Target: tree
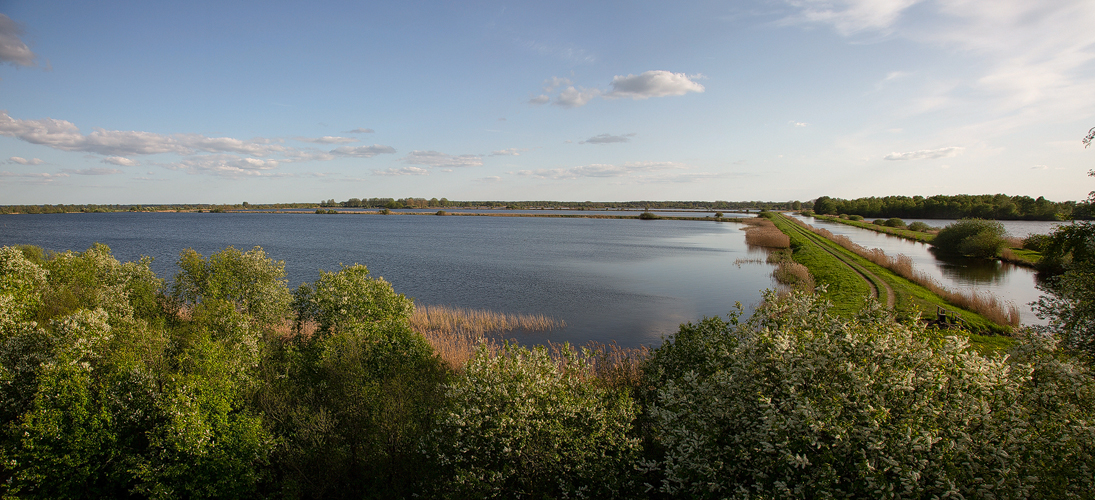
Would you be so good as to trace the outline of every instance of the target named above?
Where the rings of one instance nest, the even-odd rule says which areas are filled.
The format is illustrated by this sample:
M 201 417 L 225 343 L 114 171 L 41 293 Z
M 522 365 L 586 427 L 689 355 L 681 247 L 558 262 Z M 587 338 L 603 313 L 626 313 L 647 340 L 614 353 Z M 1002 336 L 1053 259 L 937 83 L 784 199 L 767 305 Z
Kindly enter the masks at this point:
M 180 271 L 176 276 L 172 291 L 174 298 L 182 304 L 192 307 L 204 302 L 224 299 L 262 326 L 277 325 L 288 317 L 292 297 L 286 286 L 284 262 L 268 258 L 260 246 L 246 252 L 241 252 L 232 246 L 213 254 L 207 259 L 191 248 L 181 252 L 178 264 Z

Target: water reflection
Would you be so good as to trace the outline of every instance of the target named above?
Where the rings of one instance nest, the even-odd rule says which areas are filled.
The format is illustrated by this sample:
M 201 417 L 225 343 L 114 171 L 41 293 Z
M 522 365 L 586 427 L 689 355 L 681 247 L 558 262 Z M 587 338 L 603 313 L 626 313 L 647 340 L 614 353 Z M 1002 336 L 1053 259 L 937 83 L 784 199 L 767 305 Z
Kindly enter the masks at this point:
M 808 217 L 795 216 L 808 224 L 828 230 L 835 234 L 846 236 L 854 242 L 867 248 L 879 248 L 891 256 L 903 254 L 911 258 L 915 269 L 928 275 L 947 288 L 956 291 L 974 291 L 978 293 L 989 293 L 1005 301 L 1015 304 L 1020 310 L 1021 322 L 1025 324 L 1046 324 L 1037 318 L 1029 304 L 1038 300 L 1042 293 L 1035 287 L 1038 282 L 1037 273 L 1032 269 L 1002 262 L 941 255 L 937 255 L 929 245 L 886 234 L 839 223 Z M 1049 232 L 1055 223 L 1047 223 L 1019 221 L 1024 223 L 1024 229 L 1036 232 Z M 932 225 L 947 225 L 942 221 L 925 221 Z

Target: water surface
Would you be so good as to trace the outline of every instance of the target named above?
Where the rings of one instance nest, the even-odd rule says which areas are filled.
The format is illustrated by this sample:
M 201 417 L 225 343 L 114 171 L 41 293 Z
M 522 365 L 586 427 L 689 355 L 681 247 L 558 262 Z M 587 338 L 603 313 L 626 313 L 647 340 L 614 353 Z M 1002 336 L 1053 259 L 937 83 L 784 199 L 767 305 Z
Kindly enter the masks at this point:
M 728 313 L 737 301 L 748 307 L 759 302 L 760 290 L 773 287 L 768 264 L 735 265 L 736 259 L 764 257 L 763 252 L 749 250 L 739 224 L 701 221 L 656 221 L 560 218 L 275 214 L 107 213 L 87 214 L 0 215 L 0 245 L 31 244 L 54 250 L 84 250 L 97 241 L 108 245 L 120 261 L 131 261 L 145 254 L 154 258 L 153 269 L 159 276 L 171 279 L 180 250 L 192 248 L 206 256 L 229 246 L 244 250 L 260 245 L 271 258 L 285 261 L 290 288 L 317 279 L 319 270 L 337 270 L 341 264 L 361 263 L 420 304 L 442 304 L 512 313 L 543 313 L 566 321 L 568 328 L 535 338 L 554 341 L 616 341 L 627 346 L 659 344 L 663 335 L 674 333 L 680 323 Z

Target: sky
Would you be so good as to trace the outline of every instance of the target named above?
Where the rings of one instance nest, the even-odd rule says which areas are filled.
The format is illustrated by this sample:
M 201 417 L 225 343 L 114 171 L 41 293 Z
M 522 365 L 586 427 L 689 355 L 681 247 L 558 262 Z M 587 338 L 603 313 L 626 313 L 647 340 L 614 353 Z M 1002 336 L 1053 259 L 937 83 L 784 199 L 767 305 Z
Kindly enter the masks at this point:
M 1091 0 L 788 0 L 604 2 L 409 1 L 392 2 L 200 2 L 0 0 L 0 204 L 277 203 L 372 197 L 576 201 L 680 200 L 779 201 L 898 195 L 1006 194 L 1082 201 L 1094 187 L 1095 152 L 1080 142 L 1095 123 L 1095 7 Z

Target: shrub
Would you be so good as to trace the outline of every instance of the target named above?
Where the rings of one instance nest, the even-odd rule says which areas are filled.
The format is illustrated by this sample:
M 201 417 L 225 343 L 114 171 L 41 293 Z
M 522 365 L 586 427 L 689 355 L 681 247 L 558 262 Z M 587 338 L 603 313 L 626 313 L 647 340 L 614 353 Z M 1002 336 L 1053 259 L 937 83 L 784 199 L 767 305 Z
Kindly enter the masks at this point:
M 448 215 L 446 211 L 442 210 L 438 210 L 435 215 L 439 216 L 443 216 Z
M 933 229 L 929 225 L 921 221 L 916 221 L 908 225 L 908 229 L 914 231 L 920 232 L 924 232 Z
M 906 226 L 905 222 L 899 218 L 892 218 L 885 220 L 884 225 L 888 227 L 901 228 L 905 228 Z
M 589 368 L 567 348 L 563 350 L 563 359 L 554 361 L 544 347 L 529 349 L 507 344 L 495 356 L 483 347 L 468 364 L 464 374 L 447 388 L 449 404 L 439 416 L 438 423 L 423 451 L 436 460 L 443 471 L 438 494 L 458 498 L 551 498 L 627 496 L 632 478 L 632 468 L 640 450 L 639 441 L 628 435 L 638 409 L 626 391 L 603 388 L 579 376 Z
M 886 222 L 886 220 L 881 219 L 877 219 L 873 221 L 872 224 L 882 226 L 884 226 Z
M 747 323 L 714 319 L 682 326 L 679 334 L 655 350 L 646 369 L 650 403 L 647 410 L 652 441 L 664 446 L 660 455 L 645 464 L 650 473 L 661 476 L 655 486 L 665 495 L 693 498 L 816 498 L 1045 497 L 1086 496 L 1095 483 L 1092 479 L 1095 416 L 1088 404 L 1095 396 L 1092 374 L 1037 347 L 1011 364 L 1002 354 L 986 358 L 970 348 L 964 337 L 938 338 L 917 324 L 898 324 L 876 303 L 850 321 L 836 317 L 819 298 L 796 291 L 782 299 L 766 291 L 764 304 Z
M 860 221 L 864 220 L 864 217 L 859 215 L 849 215 L 847 219 L 855 221 Z
M 647 211 L 643 211 L 638 217 L 639 219 L 646 220 L 651 220 L 660 219 L 661 217 L 653 213 Z
M 1040 252 L 1044 251 L 1048 246 L 1051 239 L 1051 235 L 1041 234 L 1031 234 L 1022 240 L 1022 248 L 1028 250 L 1032 250 Z
M 947 253 L 976 257 L 982 257 L 993 258 L 998 256 L 1005 246 L 1005 240 L 1006 232 L 1001 224 L 997 221 L 978 219 L 962 219 L 941 229 L 931 243 L 933 247 Z
M 801 215 L 809 217 L 813 217 L 815 214 L 813 210 L 802 210 L 800 213 Z
M 176 276 L 172 291 L 174 298 L 181 303 L 192 305 L 220 298 L 232 303 L 242 312 L 259 324 L 267 326 L 281 323 L 289 314 L 292 297 L 286 286 L 284 262 L 268 258 L 260 246 L 246 252 L 241 252 L 232 246 L 211 255 L 206 259 L 191 248 L 182 252 L 178 261 L 180 271 Z
M 321 332 L 325 333 L 357 324 L 396 320 L 406 322 L 413 311 L 413 303 L 402 294 L 396 293 L 389 282 L 371 277 L 366 266 L 355 264 L 333 273 L 324 271 L 312 287 L 304 283 L 295 291 L 293 305 L 298 317 L 298 324 L 315 320 Z

